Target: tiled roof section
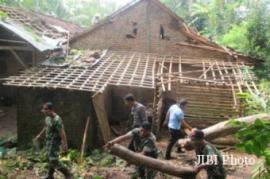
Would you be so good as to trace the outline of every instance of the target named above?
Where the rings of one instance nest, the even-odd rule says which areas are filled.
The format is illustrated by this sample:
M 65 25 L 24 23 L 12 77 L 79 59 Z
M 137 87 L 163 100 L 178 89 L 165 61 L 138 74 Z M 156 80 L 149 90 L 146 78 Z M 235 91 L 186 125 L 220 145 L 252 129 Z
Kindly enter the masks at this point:
M 67 30 L 68 31 L 69 31 L 71 37 L 75 36 L 80 33 L 83 32 L 84 29 L 78 25 L 71 23 L 55 17 L 42 14 L 31 12 L 33 15 L 34 17 L 35 15 L 37 16 L 44 21 L 49 24 L 56 26 L 62 27 L 62 28 Z

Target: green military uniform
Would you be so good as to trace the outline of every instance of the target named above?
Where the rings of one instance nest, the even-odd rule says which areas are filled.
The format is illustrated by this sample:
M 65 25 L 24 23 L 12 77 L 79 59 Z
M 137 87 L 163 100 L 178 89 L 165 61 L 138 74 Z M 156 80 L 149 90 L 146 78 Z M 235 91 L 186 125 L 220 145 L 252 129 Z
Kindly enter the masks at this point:
M 206 168 L 208 177 L 208 179 L 225 179 L 226 177 L 226 172 L 223 166 L 223 162 L 222 157 L 220 153 L 214 146 L 209 143 L 205 143 L 207 144 L 202 148 L 200 150 L 196 151 L 196 155 L 198 155 L 205 156 L 203 160 L 203 162 L 207 162 L 206 156 L 212 155 L 216 155 L 217 157 L 217 164 L 212 164 L 214 165 L 209 166 Z
M 157 158 L 158 156 L 158 150 L 156 144 L 156 138 L 152 132 L 149 137 L 141 138 L 139 134 L 140 132 L 140 128 L 136 128 L 134 129 L 127 134 L 131 136 L 132 136 L 134 140 L 134 145 L 136 153 L 137 152 L 142 153 L 147 156 L 154 158 Z M 140 166 L 140 167 L 137 168 L 137 173 L 141 179 L 153 179 L 155 176 L 156 172 L 153 170 L 152 169 Z
M 59 156 L 61 141 L 61 137 L 60 135 L 63 128 L 63 124 L 61 118 L 57 115 L 56 114 L 53 118 L 48 116 L 45 118 L 46 130 L 46 148 L 49 161 L 49 175 L 53 175 L 55 169 L 56 169 L 64 173 L 68 171 L 67 170 L 64 166 L 59 160 Z

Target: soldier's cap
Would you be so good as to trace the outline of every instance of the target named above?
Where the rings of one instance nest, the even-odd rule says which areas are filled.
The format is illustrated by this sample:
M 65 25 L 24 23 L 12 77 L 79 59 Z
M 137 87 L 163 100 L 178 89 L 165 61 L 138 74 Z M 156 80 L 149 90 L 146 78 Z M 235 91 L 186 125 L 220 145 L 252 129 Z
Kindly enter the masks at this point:
M 191 139 L 194 140 L 200 140 L 204 139 L 204 132 L 202 130 L 196 129 L 192 131 L 191 135 Z
M 152 127 L 150 123 L 149 122 L 145 122 L 142 124 L 142 128 L 147 130 L 151 130 Z

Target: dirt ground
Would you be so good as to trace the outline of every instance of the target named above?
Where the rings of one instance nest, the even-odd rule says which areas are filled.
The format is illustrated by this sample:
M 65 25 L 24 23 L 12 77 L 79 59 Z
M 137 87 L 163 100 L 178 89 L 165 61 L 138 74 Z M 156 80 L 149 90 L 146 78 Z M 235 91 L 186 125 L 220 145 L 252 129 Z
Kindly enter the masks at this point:
M 99 166 L 91 166 L 85 165 L 82 167 L 73 168 L 72 171 L 76 173 L 78 179 L 85 178 L 92 178 L 99 179 L 100 177 L 105 179 L 127 179 L 131 178 L 132 173 L 135 171 L 135 167 L 131 165 L 127 167 L 124 163 L 124 165 L 115 165 L 107 167 Z M 0 138 L 7 138 L 16 136 L 16 111 L 15 107 L 10 108 L 4 107 L 0 107 L 4 112 L 5 116 L 0 117 Z M 251 174 L 252 166 L 237 166 L 225 165 L 228 175 L 227 179 L 246 179 L 250 178 Z M 195 159 L 195 155 L 193 151 L 186 151 L 188 152 L 178 154 L 173 151 L 172 156 L 176 158 L 167 162 L 177 166 L 188 166 L 192 163 L 190 162 Z M 9 174 L 7 178 L 14 179 L 37 179 L 43 177 L 38 175 L 36 171 L 27 169 L 25 170 L 15 170 Z M 229 150 L 227 154 L 233 154 L 235 158 L 248 157 L 258 161 L 256 157 L 234 150 Z M 163 139 L 158 142 L 158 145 L 161 151 L 161 156 L 164 154 L 167 143 L 167 135 L 165 132 Z M 90 175 L 83 177 L 79 177 L 80 172 L 74 170 L 79 170 L 85 173 L 87 173 Z M 202 171 L 198 178 L 206 179 L 206 175 L 205 171 Z M 156 178 L 175 178 L 161 175 L 163 174 L 158 174 Z M 55 178 L 61 178 L 61 174 L 57 173 Z M 0 162 L 0 179 L 2 179 L 1 174 L 1 159 Z M 93 177 L 98 175 L 99 177 Z

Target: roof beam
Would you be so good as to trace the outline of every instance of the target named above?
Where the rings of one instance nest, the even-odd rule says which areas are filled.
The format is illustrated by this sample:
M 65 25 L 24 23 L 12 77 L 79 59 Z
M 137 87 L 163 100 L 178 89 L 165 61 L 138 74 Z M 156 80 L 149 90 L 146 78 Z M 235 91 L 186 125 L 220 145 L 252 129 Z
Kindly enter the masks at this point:
M 0 50 L 10 50 L 25 51 L 33 51 L 33 48 L 28 47 L 16 46 L 0 46 Z

